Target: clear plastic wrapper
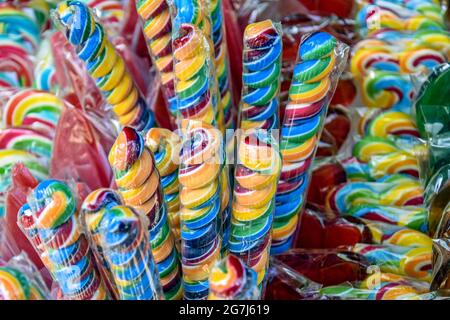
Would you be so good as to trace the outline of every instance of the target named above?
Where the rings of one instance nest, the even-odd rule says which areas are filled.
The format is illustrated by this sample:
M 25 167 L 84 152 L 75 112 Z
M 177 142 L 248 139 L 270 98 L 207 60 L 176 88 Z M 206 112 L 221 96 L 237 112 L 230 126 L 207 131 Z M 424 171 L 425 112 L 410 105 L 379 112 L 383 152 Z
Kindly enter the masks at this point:
M 320 294 L 330 299 L 349 300 L 420 300 L 422 294 L 428 293 L 429 289 L 429 283 L 390 273 L 383 273 L 377 272 L 360 282 L 352 283 L 344 283 L 339 285 L 323 287 L 320 291 Z
M 280 149 L 283 159 L 283 165 L 277 193 L 277 206 L 274 223 L 274 234 L 271 252 L 278 253 L 285 251 L 292 245 L 293 237 L 297 226 L 298 216 L 306 201 L 306 192 L 309 184 L 311 163 L 314 158 L 319 138 L 323 128 L 323 120 L 326 115 L 327 110 L 337 84 L 337 80 L 342 72 L 349 48 L 325 32 L 317 32 L 308 35 L 303 38 L 299 48 L 298 62 L 294 70 L 293 80 L 289 92 L 289 98 L 281 128 Z
M 74 46 L 78 56 L 84 62 L 88 72 L 95 81 L 103 95 L 122 125 L 132 126 L 138 130 L 147 130 L 155 125 L 154 113 L 149 109 L 137 85 L 126 66 L 124 60 L 114 47 L 107 37 L 104 29 L 97 21 L 91 9 L 81 2 L 77 1 L 66 1 L 59 4 L 58 8 L 55 12 L 54 17 L 55 23 L 64 31 L 69 42 Z M 85 29 L 90 31 L 84 34 Z
M 326 203 L 326 210 L 329 212 L 336 212 L 342 214 L 346 213 L 354 206 L 364 204 L 373 204 L 393 206 L 415 206 L 423 204 L 423 189 L 419 181 L 405 177 L 401 177 L 397 181 L 377 182 L 347 182 L 336 187 L 328 193 Z
M 361 36 L 365 37 L 372 34 L 378 30 L 383 29 L 388 29 L 400 31 L 405 31 L 436 30 L 442 30 L 445 28 L 443 18 L 443 13 L 439 5 L 431 2 L 413 1 L 403 3 L 388 1 L 377 0 L 372 2 L 361 1 L 361 7 L 357 14 L 355 19 L 359 26 Z
M 34 246 L 36 251 L 40 256 L 44 264 L 59 285 L 60 295 L 66 299 L 75 300 L 103 300 L 109 298 L 109 294 L 95 263 L 95 259 L 82 228 L 82 224 L 79 220 L 78 207 L 76 196 L 66 184 L 57 180 L 45 180 L 37 185 L 28 198 L 28 202 L 22 206 L 18 213 L 17 222 L 22 231 Z
M 93 205 L 99 210 L 95 212 L 86 212 L 85 217 L 91 238 L 95 241 L 96 252 L 102 255 L 104 265 L 120 300 L 159 300 L 164 298 L 163 292 L 158 273 L 157 265 L 154 260 L 151 248 L 152 244 L 149 238 L 148 221 L 144 216 L 138 214 L 131 206 L 117 205 L 117 198 L 109 191 L 104 192 L 100 191 L 87 200 L 94 200 Z
M 181 276 L 181 270 L 178 253 L 175 244 L 175 240 L 170 227 L 167 208 L 163 196 L 160 177 L 153 154 L 144 143 L 144 138 L 135 130 L 126 126 L 119 135 L 109 154 L 109 161 L 113 169 L 117 186 L 125 204 L 132 207 L 136 211 L 148 217 L 149 221 L 148 229 L 152 252 L 157 268 L 166 299 L 181 299 L 183 291 Z
M 0 257 L 0 300 L 47 300 L 50 296 L 49 292 L 39 272 L 36 268 L 24 253 L 22 253 L 7 260 L 2 260 Z
M 34 82 L 33 86 L 38 89 L 52 92 L 53 93 L 57 93 L 59 90 L 58 78 L 57 78 L 54 59 L 51 46 L 52 32 L 48 32 L 43 35 L 43 38 L 38 51 L 36 55 L 36 62 L 34 68 Z
M 257 300 L 260 295 L 257 284 L 257 274 L 250 268 L 245 265 L 240 259 L 233 255 L 229 255 L 216 263 L 216 265 L 212 268 L 209 279 L 209 293 L 208 300 Z
M 399 246 L 387 244 L 380 245 L 364 244 L 357 244 L 351 248 L 353 252 L 359 253 L 369 260 L 370 263 L 377 266 L 381 272 L 393 273 L 399 275 L 407 276 L 419 280 L 429 282 L 431 281 L 432 269 L 432 246 Z

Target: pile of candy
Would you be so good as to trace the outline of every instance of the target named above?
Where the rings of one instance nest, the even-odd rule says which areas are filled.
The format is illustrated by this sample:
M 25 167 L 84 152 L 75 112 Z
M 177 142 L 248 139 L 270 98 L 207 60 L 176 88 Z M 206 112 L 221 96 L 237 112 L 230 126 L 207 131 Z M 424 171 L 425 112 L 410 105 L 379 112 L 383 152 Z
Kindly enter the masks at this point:
M 283 6 L 269 0 L 98 0 L 32 1 L 5 1 L 0 4 L 0 299 L 17 300 L 65 299 L 72 300 L 146 300 L 363 299 L 445 299 L 450 289 L 450 222 L 450 84 L 450 34 L 446 28 L 444 9 L 436 0 L 343 0 L 340 8 L 301 0 L 283 0 Z

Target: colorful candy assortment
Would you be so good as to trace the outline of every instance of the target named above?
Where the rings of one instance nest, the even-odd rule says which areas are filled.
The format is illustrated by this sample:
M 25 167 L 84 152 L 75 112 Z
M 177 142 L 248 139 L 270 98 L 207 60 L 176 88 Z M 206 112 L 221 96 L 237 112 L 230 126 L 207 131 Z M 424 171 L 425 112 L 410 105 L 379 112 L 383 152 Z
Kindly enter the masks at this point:
M 55 299 L 82 300 L 173 300 L 178 299 L 243 300 L 284 298 L 305 299 L 427 300 L 440 298 L 449 284 L 450 181 L 449 80 L 450 36 L 440 4 L 434 0 L 356 0 L 354 29 L 323 12 L 297 12 L 293 0 L 289 9 L 259 0 L 233 7 L 230 0 L 65 0 L 29 0 L 0 3 L 0 300 L 32 300 Z M 23 240 L 29 247 L 39 271 L 26 259 L 19 264 Z M 94 186 L 84 173 L 97 177 L 100 166 L 110 175 Z M 236 129 L 236 135 L 226 140 L 225 129 Z M 347 59 L 348 46 L 352 45 L 351 59 Z M 64 163 L 75 164 L 61 170 Z
M 153 155 L 149 149 L 145 146 L 143 137 L 135 130 L 126 126 L 119 135 L 109 154 L 109 161 L 115 172 L 115 180 L 125 204 L 129 205 L 138 212 L 148 217 L 150 222 L 148 227 L 152 253 L 156 263 L 166 299 L 180 299 L 182 294 L 181 275 L 178 253 L 175 245 L 175 241 L 168 220 L 168 215 L 160 184 L 160 179 Z

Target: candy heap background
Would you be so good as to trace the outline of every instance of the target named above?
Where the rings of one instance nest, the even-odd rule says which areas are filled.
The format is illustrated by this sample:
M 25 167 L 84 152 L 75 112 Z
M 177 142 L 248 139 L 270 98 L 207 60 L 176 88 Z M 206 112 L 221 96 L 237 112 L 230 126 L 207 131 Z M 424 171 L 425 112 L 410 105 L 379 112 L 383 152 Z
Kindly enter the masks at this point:
M 0 299 L 17 300 L 66 299 L 78 300 L 273 299 L 445 299 L 449 294 L 450 153 L 450 63 L 450 32 L 446 4 L 436 0 L 243 1 L 219 0 L 63 0 L 1 1 L 0 6 Z M 239 130 L 233 141 L 225 140 L 226 129 Z

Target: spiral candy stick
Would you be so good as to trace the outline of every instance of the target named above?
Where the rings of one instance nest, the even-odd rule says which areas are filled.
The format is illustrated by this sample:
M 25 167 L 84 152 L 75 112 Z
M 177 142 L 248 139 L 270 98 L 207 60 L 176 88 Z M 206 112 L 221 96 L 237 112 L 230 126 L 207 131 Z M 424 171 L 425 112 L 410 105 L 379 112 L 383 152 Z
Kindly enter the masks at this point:
M 82 218 L 88 232 L 87 235 L 93 247 L 93 252 L 96 257 L 100 271 L 103 273 L 105 281 L 108 281 L 109 287 L 116 297 L 118 297 L 119 293 L 114 282 L 111 281 L 113 277 L 110 266 L 109 266 L 102 248 L 102 243 L 99 230 L 100 224 L 107 209 L 116 206 L 121 205 L 123 201 L 118 193 L 111 189 L 101 188 L 90 193 L 85 199 L 81 207 Z
M 115 179 L 125 203 L 148 217 L 150 221 L 149 229 L 153 255 L 157 265 L 165 295 L 168 300 L 181 298 L 182 291 L 181 278 L 181 272 L 174 238 L 169 225 L 167 214 L 167 209 L 165 205 L 161 188 L 159 174 L 156 168 L 155 161 L 152 153 L 144 144 L 144 139 L 137 131 L 126 126 L 119 135 L 110 151 L 109 161 L 115 172 Z
M 243 78 L 243 91 L 242 104 L 240 114 L 240 127 L 243 129 L 263 129 L 270 130 L 279 128 L 278 110 L 279 106 L 278 96 L 280 85 L 281 59 L 282 45 L 280 27 L 275 24 L 270 20 L 266 20 L 249 25 L 245 30 L 244 37 Z
M 220 94 L 220 104 L 219 108 L 223 114 L 225 128 L 234 128 L 234 124 L 235 120 L 234 117 L 233 98 L 231 90 L 231 76 L 229 68 L 229 61 L 225 30 L 223 23 L 222 0 L 210 0 L 212 31 L 212 36 L 214 44 L 215 60 L 215 68 L 218 81 L 218 87 Z
M 259 296 L 259 292 L 257 288 L 257 276 L 255 272 L 244 264 L 240 259 L 233 255 L 229 255 L 217 263 L 212 270 L 210 275 L 209 282 L 210 291 L 208 299 L 211 300 L 257 300 Z
M 304 38 L 299 48 L 299 61 L 294 69 L 293 80 L 289 93 L 289 99 L 282 124 L 280 149 L 283 160 L 283 165 L 277 192 L 277 204 L 274 221 L 273 234 L 272 253 L 278 253 L 287 250 L 291 245 L 297 224 L 299 212 L 304 205 L 309 176 L 309 170 L 323 126 L 323 120 L 336 85 L 336 80 L 342 71 L 342 67 L 339 60 L 345 61 L 346 49 L 329 34 L 321 32 L 316 32 Z
M 158 276 L 157 268 L 152 255 L 150 242 L 148 236 L 147 226 L 144 222 L 143 217 L 136 213 L 131 207 L 125 206 L 115 206 L 105 209 L 98 224 L 99 243 L 110 267 L 112 276 L 118 291 L 120 299 L 125 300 L 159 300 L 163 298 L 163 294 Z
M 51 274 L 58 283 L 64 296 L 69 299 L 86 300 L 92 299 L 99 300 L 107 299 L 109 295 L 98 270 L 87 240 L 81 232 L 81 227 L 78 220 L 78 214 L 75 199 L 67 185 L 57 180 L 45 180 L 38 185 L 33 192 L 33 200 L 29 204 L 34 213 L 35 225 L 42 243 L 42 252 L 46 253 L 51 266 Z
M 125 62 L 117 52 L 105 33 L 103 27 L 95 21 L 95 17 L 87 5 L 79 1 L 66 1 L 59 4 L 57 11 L 58 15 L 58 21 L 62 26 L 66 28 L 66 36 L 69 42 L 76 47 L 77 54 L 81 60 L 85 62 L 87 70 L 102 92 L 106 101 L 112 106 L 112 110 L 118 118 L 121 124 L 125 126 L 130 126 L 140 131 L 147 130 L 154 126 L 154 114 L 147 106 L 131 76 L 126 69 Z
M 272 235 L 271 231 L 275 208 L 275 195 L 281 167 L 281 157 L 276 143 L 270 133 L 249 130 L 241 136 L 238 146 L 238 160 L 235 171 L 235 182 L 233 196 L 231 228 L 231 235 L 229 243 L 229 250 L 257 273 L 257 284 L 261 294 L 264 290 L 266 275 L 270 254 L 270 248 Z
M 172 37 L 171 39 L 172 26 L 170 12 L 168 4 L 166 0 L 159 0 L 155 1 L 149 0 L 140 0 L 136 2 L 138 14 L 140 15 L 143 25 L 143 31 L 146 38 L 149 53 L 154 63 L 160 74 L 162 86 L 162 90 L 168 107 L 171 114 L 175 117 L 177 109 L 175 93 L 175 89 L 172 47 Z
M 161 176 L 161 180 L 164 196 L 164 201 L 167 205 L 168 211 L 169 222 L 176 240 L 178 250 L 180 238 L 180 216 L 179 212 L 180 206 L 179 190 L 178 171 L 178 160 L 181 144 L 179 136 L 169 130 L 161 128 L 152 128 L 147 133 L 145 141 L 146 145 L 154 154 L 157 169 Z

